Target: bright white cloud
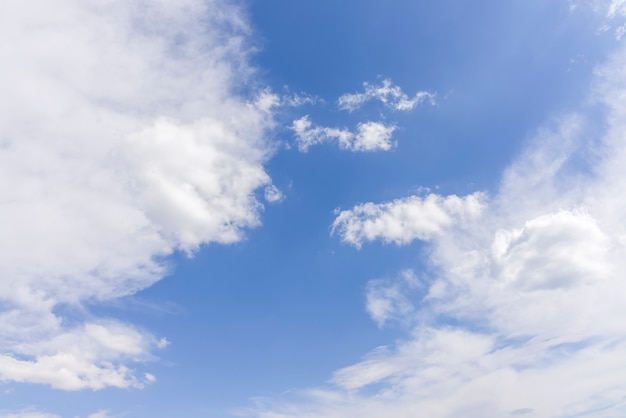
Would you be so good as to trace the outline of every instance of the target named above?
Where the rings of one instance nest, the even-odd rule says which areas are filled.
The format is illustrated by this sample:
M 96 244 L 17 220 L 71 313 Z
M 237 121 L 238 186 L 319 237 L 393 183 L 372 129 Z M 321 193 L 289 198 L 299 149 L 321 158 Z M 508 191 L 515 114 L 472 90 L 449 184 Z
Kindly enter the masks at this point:
M 253 190 L 271 184 L 263 166 L 271 151 L 263 136 L 272 123 L 270 111 L 276 100 L 269 92 L 261 92 L 258 99 L 246 100 L 232 93 L 253 74 L 247 65 L 246 26 L 236 10 L 225 1 L 186 0 L 153 2 L 112 0 L 106 2 L 4 0 L 0 5 L 0 212 L 0 329 L 0 380 L 43 383 L 64 389 L 140 386 L 151 379 L 138 378 L 131 364 L 150 358 L 150 351 L 164 345 L 147 333 L 117 322 L 91 319 L 81 322 L 81 314 L 60 314 L 88 301 L 105 301 L 141 290 L 162 277 L 165 267 L 160 260 L 177 249 L 190 253 L 207 242 L 232 243 L 242 239 L 242 229 L 259 225 L 260 203 L 255 200 Z
M 35 332 L 29 330 L 18 340 L 19 346 L 8 346 L 11 353 L 0 355 L 0 373 L 4 380 L 46 384 L 58 389 L 69 390 L 76 390 L 85 388 L 100 389 L 110 386 L 123 388 L 131 386 L 139 388 L 152 380 L 137 378 L 133 370 L 123 363 L 149 360 L 151 349 L 160 345 L 152 336 L 124 324 L 108 322 L 109 323 L 87 323 L 82 326 L 68 330 L 59 325 L 44 332 Z M 12 332 L 5 337 L 19 338 Z
M 395 85 L 388 79 L 384 79 L 380 85 L 372 85 L 367 82 L 363 83 L 364 89 L 363 93 L 345 94 L 339 97 L 338 102 L 338 107 L 343 110 L 347 110 L 351 112 L 359 108 L 371 100 L 377 100 L 381 102 L 392 109 L 406 111 L 411 110 L 418 105 L 427 101 L 434 105 L 435 95 L 425 91 L 418 92 L 412 97 L 410 97 L 402 91 L 400 87 Z
M 609 246 L 609 239 L 598 227 L 594 219 L 587 214 L 568 211 L 559 211 L 528 220 L 522 228 L 509 230 L 500 230 L 496 232 L 492 247 L 495 274 L 510 285 L 530 290 L 548 288 L 570 287 L 579 281 L 596 280 L 607 276 L 609 272 L 607 257 Z
M 299 119 L 293 121 L 291 128 L 295 133 L 299 151 L 306 152 L 311 146 L 335 140 L 339 143 L 340 148 L 356 152 L 373 151 L 387 151 L 393 148 L 396 144 L 390 140 L 396 126 L 388 126 L 378 122 L 365 122 L 358 125 L 356 134 L 346 129 L 314 126 L 307 115 Z
M 593 132 L 598 121 L 579 114 L 562 118 L 556 128 L 541 130 L 521 157 L 505 171 L 499 190 L 487 201 L 478 195 L 412 197 L 382 204 L 367 203 L 339 213 L 333 227 L 343 241 L 357 247 L 373 239 L 405 245 L 416 239 L 430 242 L 427 261 L 432 275 L 425 294 L 415 295 L 398 281 L 373 281 L 368 285 L 367 308 L 379 325 L 394 316 L 406 318 L 412 326 L 410 337 L 389 347 L 379 347 L 358 363 L 336 371 L 331 382 L 335 387 L 300 392 L 290 399 L 260 401 L 251 415 L 266 418 L 340 417 L 355 416 L 366 418 L 427 416 L 431 418 L 520 416 L 538 418 L 585 416 L 604 418 L 626 416 L 626 331 L 624 327 L 626 288 L 623 276 L 626 265 L 626 127 L 625 80 L 626 50 L 620 51 L 598 70 L 593 98 L 603 106 L 607 131 Z M 589 141 L 590 133 L 597 134 L 597 140 Z
M 387 243 L 406 244 L 416 239 L 429 240 L 443 233 L 448 228 L 461 221 L 468 221 L 479 217 L 483 209 L 485 197 L 481 192 L 463 197 L 453 196 L 444 197 L 434 194 L 430 194 L 424 198 L 413 196 L 381 204 L 367 203 L 356 206 L 352 209 L 340 211 L 332 226 L 332 232 L 339 234 L 344 242 L 360 247 L 364 241 L 371 241 L 379 239 Z
M 350 149 L 354 151 L 371 151 L 380 150 L 387 151 L 393 148 L 396 144 L 390 140 L 395 129 L 395 126 L 387 126 L 381 123 L 369 121 L 358 125 L 356 137 L 350 146 Z

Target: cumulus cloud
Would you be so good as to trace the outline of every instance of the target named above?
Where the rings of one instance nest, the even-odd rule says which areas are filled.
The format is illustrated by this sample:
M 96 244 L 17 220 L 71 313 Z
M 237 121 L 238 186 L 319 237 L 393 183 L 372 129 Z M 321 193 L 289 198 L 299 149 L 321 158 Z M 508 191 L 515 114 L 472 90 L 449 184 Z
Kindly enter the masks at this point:
M 24 2 L 9 0 L 0 3 L 0 158 L 0 328 L 0 380 L 43 383 L 62 389 L 140 386 L 152 380 L 133 370 L 163 344 L 147 332 L 112 320 L 93 318 L 84 311 L 85 303 L 100 302 L 135 293 L 160 279 L 167 269 L 162 259 L 177 250 L 191 254 L 205 243 L 232 243 L 242 239 L 244 229 L 259 225 L 260 204 L 252 192 L 272 183 L 263 166 L 272 150 L 263 137 L 272 124 L 272 95 L 261 91 L 257 97 L 244 98 L 233 93 L 254 74 L 248 65 L 247 28 L 236 8 L 221 0 L 83 2 L 74 0 Z
M 614 417 L 626 415 L 626 332 L 624 326 L 626 287 L 623 278 L 626 249 L 626 134 L 625 76 L 626 50 L 621 50 L 597 70 L 593 98 L 601 107 L 606 129 L 598 132 L 598 108 L 563 117 L 551 128 L 541 129 L 525 151 L 504 173 L 499 189 L 489 198 L 446 196 L 411 197 L 381 204 L 367 203 L 339 213 L 333 227 L 343 241 L 356 247 L 374 240 L 404 245 L 416 240 L 428 241 L 429 250 L 423 254 L 430 269 L 425 292 L 414 293 L 399 281 L 373 281 L 368 285 L 366 302 L 372 318 L 380 324 L 395 316 L 409 319 L 410 335 L 401 342 L 375 349 L 360 362 L 334 372 L 329 388 L 300 391 L 285 399 L 260 400 L 251 415 L 265 418 L 358 416 L 364 418 L 429 416 L 434 418 L 527 416 L 536 418 L 581 416 Z
M 400 87 L 394 84 L 388 79 L 384 79 L 380 85 L 372 85 L 367 82 L 363 83 L 364 88 L 364 92 L 359 93 L 347 94 L 340 96 L 338 100 L 338 107 L 343 110 L 347 110 L 351 112 L 359 108 L 371 100 L 378 100 L 386 106 L 396 110 L 408 111 L 424 102 L 429 102 L 434 105 L 435 98 L 435 94 L 424 91 L 417 92 L 413 97 L 409 97 Z
M 462 220 L 470 220 L 479 216 L 484 205 L 485 196 L 481 192 L 463 197 L 453 195 L 445 197 L 430 193 L 427 197 L 412 196 L 380 204 L 368 203 L 357 205 L 353 209 L 340 211 L 332 226 L 332 232 L 340 235 L 343 242 L 359 247 L 366 241 L 372 241 L 380 238 L 385 243 L 406 244 L 416 239 L 429 240 L 443 233 L 445 229 Z
M 511 285 L 531 289 L 570 287 L 578 281 L 593 280 L 604 277 L 610 272 L 606 257 L 609 246 L 609 238 L 598 226 L 596 221 L 588 214 L 562 210 L 558 212 L 546 214 L 527 221 L 522 228 L 497 230 L 492 247 L 495 274 Z
M 336 140 L 341 148 L 355 152 L 378 151 L 389 151 L 396 145 L 391 139 L 396 126 L 390 126 L 377 122 L 367 122 L 358 124 L 356 133 L 344 129 L 316 126 L 312 124 L 308 115 L 293 121 L 291 128 L 295 133 L 299 151 L 306 152 L 311 146 L 331 141 Z
M 390 140 L 395 129 L 395 126 L 387 126 L 381 123 L 369 121 L 371 122 L 360 123 L 357 127 L 357 133 L 352 143 L 349 148 L 354 151 L 369 151 L 380 150 L 387 151 L 393 148 L 396 144 Z

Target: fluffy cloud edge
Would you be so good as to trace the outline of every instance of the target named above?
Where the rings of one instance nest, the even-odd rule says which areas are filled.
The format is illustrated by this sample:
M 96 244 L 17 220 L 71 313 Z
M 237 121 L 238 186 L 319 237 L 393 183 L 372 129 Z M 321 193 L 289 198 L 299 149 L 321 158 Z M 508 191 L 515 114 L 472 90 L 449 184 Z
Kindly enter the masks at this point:
M 0 59 L 0 86 L 6 96 L 0 105 L 0 194 L 0 229 L 4 230 L 0 245 L 0 327 L 0 380 L 45 384 L 63 390 L 142 387 L 156 379 L 141 368 L 167 342 L 129 324 L 90 316 L 88 306 L 133 294 L 161 279 L 168 269 L 165 259 L 176 250 L 190 255 L 208 243 L 230 244 L 242 240 L 246 229 L 259 226 L 262 206 L 253 192 L 268 186 L 268 202 L 278 196 L 264 167 L 275 148 L 265 136 L 274 126 L 273 109 L 281 100 L 264 89 L 247 98 L 236 92 L 255 77 L 249 64 L 248 28 L 238 9 L 228 0 L 165 2 L 115 1 L 93 4 L 64 0 L 53 5 L 42 0 L 27 4 L 9 0 L 0 4 Z M 294 104 L 312 101 L 311 97 L 293 96 Z
M 480 192 L 462 197 L 454 195 L 444 197 L 436 194 L 430 194 L 425 197 L 411 196 L 389 202 L 377 204 L 371 202 L 357 205 L 351 209 L 339 211 L 336 218 L 331 227 L 331 234 L 338 234 L 343 242 L 360 248 L 364 242 L 369 242 L 379 239 L 386 243 L 393 243 L 399 245 L 406 245 L 417 239 L 427 241 L 443 234 L 445 230 L 455 224 L 476 219 L 480 216 L 485 205 L 486 195 Z

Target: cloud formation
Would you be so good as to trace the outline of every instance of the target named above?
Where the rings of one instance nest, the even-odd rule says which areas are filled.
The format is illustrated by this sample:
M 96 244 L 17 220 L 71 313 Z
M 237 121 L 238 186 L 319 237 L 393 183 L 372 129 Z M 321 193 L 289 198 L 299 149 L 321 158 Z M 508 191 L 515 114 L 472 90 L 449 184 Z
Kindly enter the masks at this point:
M 299 151 L 306 152 L 311 146 L 331 141 L 336 140 L 341 148 L 355 152 L 381 151 L 390 151 L 396 144 L 391 140 L 393 132 L 396 129 L 394 125 L 388 126 L 382 123 L 370 121 L 358 124 L 356 133 L 344 129 L 316 126 L 312 123 L 307 115 L 298 119 L 293 121 L 291 128 L 295 133 Z
M 338 102 L 339 109 L 346 110 L 351 112 L 359 108 L 371 100 L 375 100 L 379 101 L 391 109 L 405 111 L 411 110 L 415 107 L 424 102 L 429 102 L 434 105 L 435 98 L 435 94 L 424 91 L 417 92 L 413 97 L 409 97 L 399 86 L 393 84 L 390 79 L 384 79 L 380 85 L 372 85 L 366 82 L 363 83 L 364 89 L 362 93 L 345 94 L 339 97 Z
M 380 324 L 393 319 L 404 320 L 410 327 L 410 335 L 404 341 L 376 349 L 358 363 L 334 372 L 330 388 L 305 390 L 283 400 L 261 400 L 251 415 L 266 418 L 298 418 L 359 416 L 364 418 L 428 416 L 432 418 L 514 416 L 539 418 L 583 416 L 613 417 L 626 415 L 626 332 L 624 327 L 626 288 L 623 278 L 626 249 L 626 135 L 625 75 L 626 49 L 622 49 L 597 70 L 592 98 L 601 108 L 560 117 L 556 127 L 541 129 L 523 154 L 504 173 L 499 189 L 490 197 L 478 193 L 464 197 L 431 195 L 425 197 L 413 196 L 384 204 L 367 203 L 339 213 L 332 228 L 344 242 L 357 247 L 374 240 L 405 246 L 414 240 L 428 241 L 430 249 L 422 255 L 430 269 L 425 291 L 416 291 L 405 283 L 403 276 L 370 282 L 367 291 L 367 307 L 374 320 Z M 602 132 L 594 127 L 605 124 Z
M 359 247 L 366 241 L 371 241 L 379 239 L 386 243 L 406 244 L 416 239 L 430 240 L 444 233 L 445 229 L 456 223 L 470 220 L 479 216 L 482 212 L 484 196 L 481 192 L 463 197 L 453 195 L 444 197 L 432 193 L 425 197 L 413 196 L 379 204 L 369 203 L 359 204 L 352 209 L 339 212 L 332 226 L 332 232 L 340 235 L 343 242 Z
M 86 305 L 132 294 L 160 279 L 167 270 L 163 258 L 177 250 L 190 254 L 205 243 L 233 243 L 243 238 L 243 229 L 259 225 L 260 204 L 252 192 L 272 183 L 263 166 L 271 151 L 263 135 L 273 124 L 266 94 L 249 100 L 233 93 L 254 74 L 247 64 L 248 50 L 246 43 L 248 29 L 235 8 L 220 0 L 195 0 L 147 2 L 138 0 L 89 3 L 73 0 L 24 2 L 8 0 L 0 4 L 0 88 L 3 99 L 0 104 L 0 324 L 0 380 L 41 383 L 64 389 L 140 386 L 155 379 L 152 375 L 139 373 L 130 366 L 151 358 L 151 352 L 163 344 L 144 330 L 106 318 L 94 318 L 84 310 Z
M 27 408 L 19 412 L 0 415 L 0 418 L 60 418 L 58 415 L 41 412 L 34 409 Z M 85 418 L 113 418 L 107 411 L 102 410 L 92 414 Z
M 387 322 L 393 320 L 402 322 L 406 319 L 410 318 L 415 311 L 415 307 L 411 301 L 417 291 L 424 291 L 424 285 L 415 274 L 412 270 L 406 270 L 401 272 L 398 279 L 394 280 L 378 279 L 370 280 L 367 285 L 366 292 L 366 308 L 372 319 L 381 327 Z
M 356 128 L 356 133 L 344 128 L 316 126 L 310 121 L 308 114 L 292 122 L 291 129 L 295 134 L 299 151 L 306 152 L 311 146 L 336 140 L 342 149 L 359 152 L 372 151 L 388 151 L 395 147 L 396 143 L 390 139 L 397 126 L 371 121 L 359 123 Z M 426 92 L 418 92 L 413 98 L 409 98 L 400 88 L 392 83 L 389 79 L 384 79 L 382 85 L 374 86 L 364 82 L 365 93 L 345 94 L 338 99 L 337 105 L 339 109 L 352 111 L 356 110 L 370 100 L 379 100 L 388 107 L 397 110 L 410 110 L 421 103 L 427 100 L 434 104 L 434 94 Z M 316 98 L 306 96 L 294 96 L 293 100 L 288 96 L 275 100 L 285 106 L 298 106 L 304 104 L 313 104 L 317 102 Z
M 6 413 L 0 410 L 0 418 L 61 418 L 57 415 L 40 412 L 35 409 L 31 408 L 26 408 L 19 412 L 15 413 Z

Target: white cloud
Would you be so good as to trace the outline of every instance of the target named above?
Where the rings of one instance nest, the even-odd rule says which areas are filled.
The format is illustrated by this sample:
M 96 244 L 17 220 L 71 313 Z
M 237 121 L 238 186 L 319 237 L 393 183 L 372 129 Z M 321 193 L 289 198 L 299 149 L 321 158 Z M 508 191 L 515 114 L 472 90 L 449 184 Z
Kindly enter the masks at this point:
M 292 107 L 298 107 L 308 105 L 314 105 L 323 102 L 323 100 L 317 96 L 312 95 L 307 93 L 302 92 L 300 93 L 295 93 L 283 95 L 281 99 L 281 103 L 285 106 Z
M 61 418 L 57 415 L 40 412 L 34 409 L 28 408 L 30 409 L 25 409 L 17 413 L 4 414 L 0 410 L 0 418 Z
M 351 112 L 359 108 L 369 101 L 376 99 L 392 109 L 406 111 L 411 110 L 418 105 L 426 101 L 434 105 L 435 95 L 425 91 L 418 92 L 411 98 L 402 91 L 401 88 L 395 85 L 388 79 L 384 79 L 380 85 L 372 85 L 367 82 L 363 83 L 364 89 L 363 93 L 345 94 L 339 97 L 338 102 L 338 107 L 343 110 L 347 110 Z
M 350 149 L 354 151 L 371 151 L 380 150 L 387 151 L 394 147 L 395 143 L 391 142 L 391 138 L 396 126 L 387 126 L 381 123 L 375 122 L 366 122 L 358 125 L 356 137 L 350 146 Z
M 19 340 L 19 345 L 9 347 L 13 353 L 0 355 L 0 374 L 4 380 L 46 384 L 58 389 L 75 390 L 87 388 L 100 389 L 110 386 L 117 387 L 142 387 L 146 383 L 150 383 L 150 379 L 143 381 L 136 378 L 132 370 L 123 363 L 147 360 L 151 359 L 150 350 L 159 345 L 150 335 L 123 324 L 109 322 L 107 323 L 87 323 L 80 327 L 67 330 L 59 326 L 49 330 L 45 333 L 27 333 Z
M 306 153 L 311 146 L 336 140 L 341 148 L 356 152 L 373 151 L 388 151 L 395 147 L 396 143 L 392 139 L 393 132 L 397 129 L 395 125 L 387 125 L 383 123 L 370 121 L 359 123 L 356 128 L 356 132 L 343 128 L 317 126 L 312 123 L 308 115 L 307 115 L 293 121 L 291 128 L 295 134 L 299 150 Z M 379 100 L 387 106 L 397 110 L 410 110 L 427 99 L 434 104 L 434 95 L 426 92 L 418 92 L 413 98 L 409 98 L 398 86 L 394 85 L 386 78 L 380 86 L 374 86 L 364 83 L 365 93 L 348 94 L 342 95 L 338 100 L 338 105 L 340 109 L 352 111 L 357 109 L 370 100 Z M 315 104 L 316 98 L 309 96 L 295 96 L 293 101 L 289 96 L 285 96 L 282 101 L 286 105 L 295 106 L 305 104 Z
M 299 150 L 306 153 L 311 146 L 323 143 L 333 139 L 337 140 L 342 148 L 347 148 L 352 139 L 353 135 L 349 130 L 325 127 L 314 127 L 307 114 L 307 116 L 294 120 L 291 128 L 295 132 Z
M 596 13 L 606 18 L 600 27 L 599 32 L 613 31 L 617 40 L 621 40 L 626 32 L 626 24 L 625 20 L 626 16 L 626 1 L 622 0 L 572 0 L 572 10 L 576 8 L 581 3 L 586 6 L 588 6 Z
M 284 194 L 274 185 L 269 185 L 265 187 L 264 192 L 264 196 L 265 200 L 271 203 L 275 203 L 279 202 L 284 199 Z
M 299 119 L 293 121 L 291 129 L 295 132 L 299 150 L 305 153 L 311 146 L 335 140 L 337 140 L 340 148 L 356 152 L 373 151 L 387 151 L 393 148 L 395 144 L 390 140 L 395 129 L 395 126 L 388 126 L 378 122 L 365 122 L 358 125 L 356 134 L 346 129 L 314 126 L 307 115 Z
M 414 304 L 411 300 L 416 290 L 423 290 L 424 286 L 412 270 L 405 270 L 400 274 L 398 279 L 394 280 L 378 279 L 370 280 L 367 285 L 366 294 L 366 309 L 374 321 L 381 327 L 388 321 L 393 320 L 402 321 L 407 318 L 410 318 L 415 309 Z
M 35 409 L 28 408 L 16 413 L 2 414 L 2 411 L 0 411 L 0 418 L 61 418 L 57 415 L 48 413 L 40 412 Z M 113 418 L 113 416 L 109 414 L 109 412 L 105 410 L 101 410 L 86 417 L 87 418 Z
M 582 113 L 562 118 L 555 128 L 541 130 L 520 158 L 505 171 L 499 190 L 488 201 L 450 196 L 411 197 L 384 204 L 367 203 L 338 214 L 334 227 L 344 241 L 357 247 L 373 239 L 403 245 L 417 239 L 430 242 L 427 254 L 431 277 L 426 294 L 415 295 L 395 282 L 374 281 L 368 286 L 367 305 L 374 320 L 382 323 L 395 315 L 411 326 L 409 337 L 388 347 L 379 347 L 360 362 L 334 372 L 331 387 L 298 392 L 284 399 L 260 400 L 250 415 L 266 418 L 340 417 L 355 416 L 364 418 L 428 416 L 434 418 L 520 416 L 538 418 L 585 416 L 604 418 L 626 416 L 626 331 L 624 327 L 626 288 L 623 276 L 626 265 L 626 127 L 625 80 L 626 50 L 621 50 L 598 70 L 593 97 L 603 108 L 606 131 L 594 132 L 598 109 L 592 109 L 588 118 Z M 477 209 L 451 211 L 446 204 L 450 198 L 456 203 L 454 207 Z
M 108 411 L 104 410 L 102 410 L 88 416 L 87 418 L 112 418 L 112 414 L 111 416 Z
M 332 232 L 341 235 L 342 241 L 360 248 L 364 241 L 372 241 L 380 238 L 384 243 L 406 244 L 416 239 L 429 240 L 441 234 L 460 220 L 470 220 L 479 217 L 483 209 L 485 197 L 481 192 L 463 197 L 453 196 L 444 197 L 434 194 L 430 194 L 424 198 L 413 196 L 381 204 L 367 203 L 357 205 L 353 209 L 341 211 L 336 218 L 332 227 Z
M 253 74 L 247 63 L 246 26 L 236 9 L 224 1 L 183 0 L 148 3 L 137 0 L 88 3 L 76 0 L 22 2 L 9 0 L 0 3 L 0 197 L 0 301 L 3 307 L 0 316 L 0 380 L 43 383 L 64 389 L 142 386 L 144 382 L 129 365 L 151 358 L 150 352 L 163 344 L 146 332 L 109 320 L 83 319 L 84 302 L 103 301 L 134 293 L 160 279 L 167 267 L 159 260 L 178 249 L 190 254 L 207 242 L 232 243 L 242 239 L 243 229 L 259 225 L 260 203 L 254 199 L 254 190 L 272 183 L 263 168 L 271 149 L 263 135 L 272 126 L 271 113 L 275 97 L 264 91 L 249 101 L 232 93 Z
M 608 9 L 607 16 L 611 18 L 619 15 L 624 16 L 626 16 L 626 1 L 624 0 L 611 0 L 610 5 L 609 3 Z
M 568 211 L 559 211 L 528 220 L 523 228 L 496 231 L 493 246 L 493 262 L 495 274 L 510 285 L 528 289 L 556 288 L 561 287 L 569 288 L 577 282 L 601 279 L 609 274 L 607 255 L 609 247 L 609 239 L 599 228 L 594 219 L 587 214 Z
M 169 341 L 164 337 L 161 337 L 157 343 L 157 347 L 160 348 L 164 348 L 170 345 L 170 341 Z

